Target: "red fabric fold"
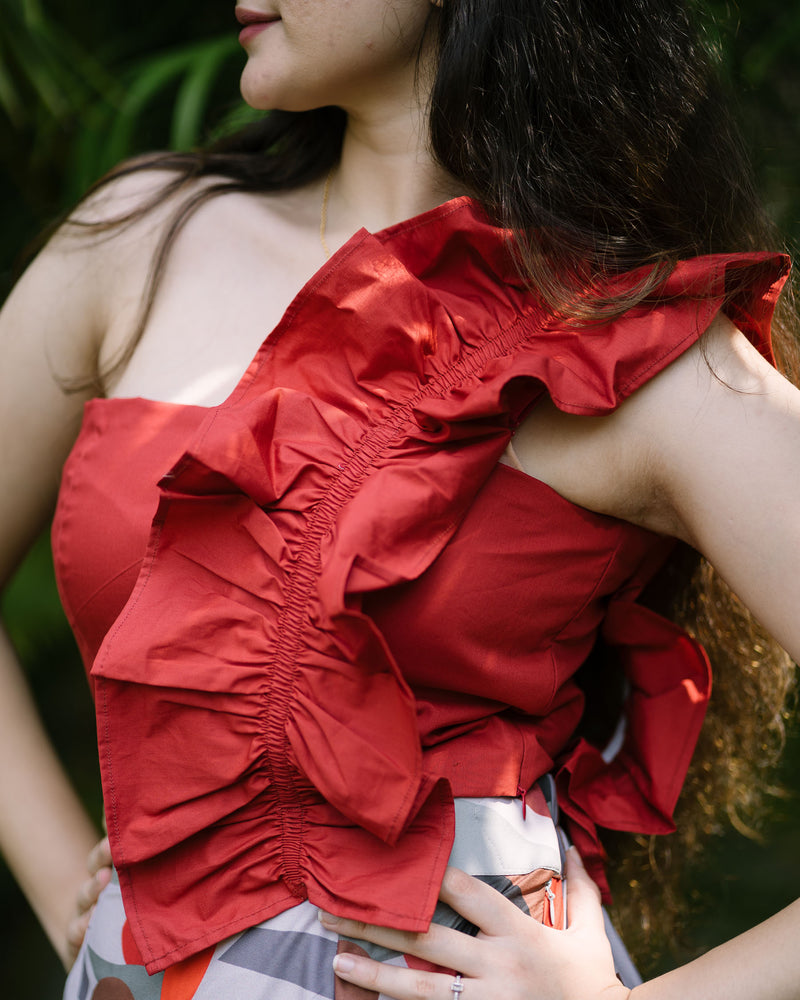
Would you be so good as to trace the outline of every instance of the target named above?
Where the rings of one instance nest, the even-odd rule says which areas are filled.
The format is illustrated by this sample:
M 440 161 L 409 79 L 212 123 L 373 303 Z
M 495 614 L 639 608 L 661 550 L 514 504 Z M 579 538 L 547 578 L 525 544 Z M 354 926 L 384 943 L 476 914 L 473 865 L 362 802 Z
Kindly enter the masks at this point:
M 706 652 L 680 628 L 646 608 L 629 600 L 611 602 L 601 633 L 623 669 L 629 685 L 624 717 L 625 739 L 613 757 L 582 739 L 561 762 L 556 774 L 559 796 L 574 841 L 585 856 L 585 864 L 608 898 L 608 887 L 602 863 L 603 857 L 596 827 L 650 834 L 666 834 L 675 830 L 672 816 L 703 721 L 711 692 L 711 671 Z

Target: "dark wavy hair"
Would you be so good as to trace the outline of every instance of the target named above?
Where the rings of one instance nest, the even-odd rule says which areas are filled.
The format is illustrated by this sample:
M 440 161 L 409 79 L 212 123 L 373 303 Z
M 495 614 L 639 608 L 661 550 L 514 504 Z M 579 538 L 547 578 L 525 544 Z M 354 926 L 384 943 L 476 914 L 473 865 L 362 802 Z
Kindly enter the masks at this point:
M 483 205 L 492 221 L 515 232 L 522 273 L 553 310 L 579 323 L 621 314 L 646 296 L 681 257 L 775 247 L 779 241 L 760 204 L 746 154 L 716 75 L 715 60 L 696 10 L 680 0 L 443 0 L 440 8 L 432 6 L 428 29 L 438 56 L 429 107 L 431 149 L 438 162 Z M 679 832 L 671 838 L 616 843 L 616 886 L 625 886 L 626 927 L 671 926 L 662 899 L 677 901 L 675 859 L 695 853 L 703 835 L 718 829 L 724 816 L 747 828 L 758 811 L 765 763 L 774 763 L 782 743 L 785 708 L 793 667 L 703 560 L 693 554 L 671 563 L 659 601 L 707 645 L 717 676 L 709 717 L 678 812 Z M 262 192 L 293 188 L 324 176 L 338 161 L 347 117 L 339 108 L 326 107 L 302 113 L 274 112 L 204 151 L 151 155 L 122 165 L 97 185 L 152 166 L 175 172 L 150 201 L 126 216 L 90 224 L 95 231 L 123 225 L 171 196 L 185 192 L 153 260 L 139 324 L 114 367 L 127 362 L 145 325 L 165 259 L 184 222 L 201 204 L 228 191 Z M 786 295 L 774 323 L 775 350 L 783 371 L 793 379 L 798 371 L 797 320 Z M 604 275 L 647 265 L 638 286 L 613 299 L 591 291 Z

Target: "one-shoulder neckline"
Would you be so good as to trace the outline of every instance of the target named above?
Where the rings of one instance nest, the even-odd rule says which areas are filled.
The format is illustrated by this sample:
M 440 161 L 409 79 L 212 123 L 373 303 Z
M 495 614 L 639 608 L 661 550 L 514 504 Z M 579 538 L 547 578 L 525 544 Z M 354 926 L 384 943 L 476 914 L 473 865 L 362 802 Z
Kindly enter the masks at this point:
M 209 412 L 232 404 L 250 381 L 264 353 L 288 324 L 307 297 L 335 272 L 366 239 L 373 239 L 384 245 L 394 238 L 412 230 L 435 222 L 459 211 L 463 208 L 480 209 L 479 203 L 471 196 L 461 195 L 423 212 L 379 230 L 371 231 L 361 227 L 327 258 L 323 263 L 303 284 L 288 304 L 277 323 L 263 338 L 250 361 L 226 397 L 219 402 L 209 404 L 163 400 L 138 394 L 134 395 L 92 397 L 87 403 L 144 402 L 157 406 L 176 407 L 196 407 Z

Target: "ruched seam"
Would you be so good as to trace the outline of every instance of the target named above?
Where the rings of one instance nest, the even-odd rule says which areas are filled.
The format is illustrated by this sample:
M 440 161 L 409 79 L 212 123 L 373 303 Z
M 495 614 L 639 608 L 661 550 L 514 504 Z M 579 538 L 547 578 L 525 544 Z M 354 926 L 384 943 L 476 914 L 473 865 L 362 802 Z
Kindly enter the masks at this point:
M 309 612 L 317 579 L 321 546 L 342 508 L 353 498 L 380 456 L 413 420 L 413 409 L 424 399 L 445 395 L 456 386 L 485 367 L 486 363 L 511 352 L 542 329 L 530 321 L 534 312 L 530 310 L 520 315 L 489 342 L 479 345 L 397 405 L 382 421 L 365 434 L 360 445 L 340 465 L 325 493 L 314 506 L 291 572 L 287 580 L 284 604 L 279 616 L 269 689 L 264 695 L 266 709 L 262 714 L 265 763 L 277 800 L 281 824 L 281 877 L 294 896 L 302 899 L 307 897 L 303 874 L 304 809 L 301 798 L 297 772 L 291 763 L 287 725 L 298 673 L 298 660 L 306 630 L 312 625 Z M 395 828 L 406 812 L 414 790 L 410 789 L 405 799 L 399 804 L 393 821 Z

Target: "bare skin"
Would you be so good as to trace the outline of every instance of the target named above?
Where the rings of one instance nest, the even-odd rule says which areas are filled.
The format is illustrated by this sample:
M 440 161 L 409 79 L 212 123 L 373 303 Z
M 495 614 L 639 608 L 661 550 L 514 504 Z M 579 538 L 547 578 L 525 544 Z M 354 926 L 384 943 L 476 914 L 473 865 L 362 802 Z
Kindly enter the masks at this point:
M 737 330 L 721 318 L 706 335 L 717 380 L 697 348 L 691 349 L 608 418 L 569 417 L 546 405 L 537 408 L 515 438 L 521 467 L 577 504 L 688 540 L 704 552 L 795 658 L 800 657 L 799 580 L 796 570 L 800 539 L 800 394 L 765 364 Z M 8 580 L 53 508 L 61 467 L 79 428 L 84 395 L 64 395 L 54 377 L 91 371 L 94 353 L 110 362 L 130 335 L 155 244 L 173 206 L 165 204 L 134 225 L 97 239 L 62 231 L 34 262 L 0 313 L 0 531 L 0 585 Z M 295 293 L 325 261 L 319 237 L 321 181 L 285 195 L 226 195 L 201 208 L 181 233 L 169 261 L 154 309 L 132 359 L 106 386 L 106 394 L 212 405 L 225 399 Z M 427 154 L 423 71 L 418 82 L 412 59 L 428 0 L 386 0 L 385 8 L 359 0 L 358 10 L 339 0 L 327 10 L 345 19 L 341 37 L 359 48 L 319 77 L 303 99 L 307 104 L 339 102 L 350 115 L 342 157 L 331 183 L 327 243 L 334 250 L 361 226 L 376 230 L 435 206 L 461 192 Z M 91 862 L 97 875 L 85 886 L 86 857 L 97 837 L 56 764 L 37 722 L 11 649 L 3 643 L 0 659 L 0 753 L 8 765 L 0 782 L 0 844 L 65 964 L 84 929 L 83 919 L 105 880 L 102 849 Z M 317 38 L 302 18 L 305 2 L 285 0 L 283 27 L 265 30 L 249 47 L 244 93 L 258 107 L 278 106 L 286 80 L 314 64 Z M 85 210 L 101 218 L 129 209 L 165 180 L 153 170 L 113 183 Z M 470 994 L 470 1000 L 509 994 L 507 979 Z M 471 897 L 457 877 L 444 888 L 469 904 Z M 786 949 L 795 981 L 800 980 L 796 950 Z M 795 994 L 751 991 L 747 1000 Z M 346 16 L 359 16 L 357 37 Z M 788 917 L 797 935 L 797 908 Z M 654 999 L 690 993 L 652 993 Z M 389 49 L 382 62 L 371 54 Z M 449 999 L 449 981 L 438 994 Z M 490 903 L 484 919 L 495 920 Z

